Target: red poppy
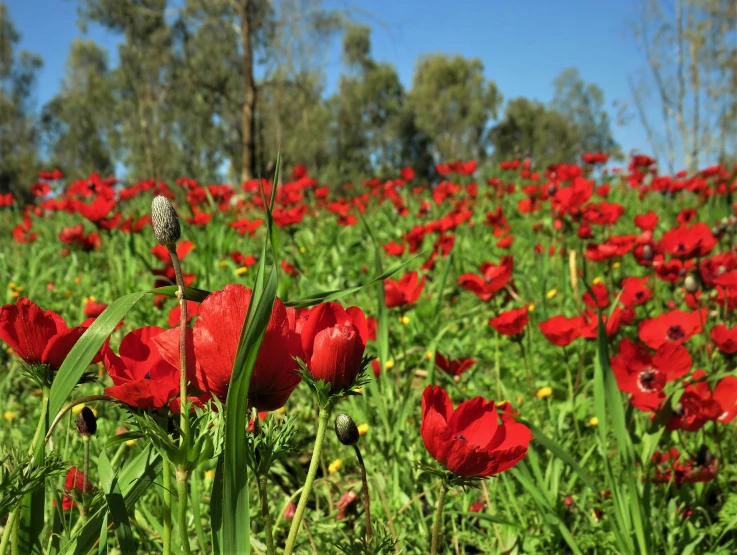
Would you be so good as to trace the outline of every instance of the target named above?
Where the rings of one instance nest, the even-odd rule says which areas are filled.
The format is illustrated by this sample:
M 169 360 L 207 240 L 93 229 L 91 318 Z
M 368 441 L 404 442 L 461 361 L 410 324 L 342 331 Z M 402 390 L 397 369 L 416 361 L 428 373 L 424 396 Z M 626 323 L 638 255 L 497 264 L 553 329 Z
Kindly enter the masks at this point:
M 410 167 L 405 167 L 400 170 L 400 175 L 402 179 L 406 181 L 410 181 L 414 179 L 415 173 L 414 169 Z
M 180 324 L 181 312 L 181 308 L 178 303 L 175 307 L 170 310 L 167 321 L 167 325 L 170 327 L 175 327 Z M 187 323 L 191 322 L 192 319 L 199 314 L 199 303 L 192 301 L 187 301 Z
M 132 407 L 143 409 L 164 407 L 179 391 L 179 367 L 167 362 L 157 349 L 154 338 L 166 331 L 158 326 L 148 326 L 131 331 L 122 339 L 117 356 L 107 344 L 103 349 L 103 362 L 115 386 L 106 389 L 105 393 Z M 176 363 L 178 364 L 178 349 Z
M 159 260 L 167 264 L 171 264 L 171 258 L 167 247 L 163 245 L 156 245 L 151 248 L 151 253 Z M 177 254 L 180 260 L 184 259 L 195 246 L 192 241 L 182 241 L 177 244 L 176 249 Z
M 513 336 L 522 333 L 529 320 L 529 315 L 527 307 L 509 310 L 502 313 L 496 317 L 490 319 L 488 324 L 501 334 L 509 336 Z
M 649 275 L 643 278 L 631 277 L 624 278 L 622 282 L 622 292 L 620 296 L 620 302 L 627 307 L 640 305 L 645 303 L 652 297 L 652 292 L 646 285 L 649 279 Z
M 417 301 L 424 287 L 426 279 L 424 276 L 420 281 L 417 271 L 412 271 L 402 276 L 398 282 L 390 279 L 384 280 L 385 288 L 385 300 L 387 308 L 404 306 L 412 304 Z
M 729 328 L 721 324 L 717 324 L 711 331 L 711 338 L 719 350 L 723 353 L 731 355 L 737 352 L 737 326 Z
M 726 376 L 719 381 L 716 386 L 713 393 L 713 398 L 719 405 L 722 410 L 717 420 L 724 424 L 730 423 L 737 415 L 737 377 L 733 376 Z
M 228 223 L 229 227 L 236 229 L 239 235 L 243 235 L 247 234 L 251 237 L 253 237 L 257 229 L 263 224 L 264 220 L 259 218 L 252 221 L 244 218 L 234 222 Z
M 680 378 L 687 374 L 691 368 L 692 362 L 690 354 L 683 346 L 673 343 L 664 343 L 653 356 L 646 348 L 633 342 L 628 338 L 623 338 L 619 345 L 619 353 L 611 359 L 611 367 L 619 387 L 623 391 L 632 395 L 632 405 L 643 411 L 656 411 L 665 397 L 663 390 L 666 383 Z
M 72 466 L 67 473 L 64 488 L 64 495 L 62 501 L 62 508 L 65 512 L 76 506 L 76 502 L 73 499 L 73 497 L 78 499 L 82 494 L 85 489 L 85 482 L 88 493 L 93 487 L 89 479 L 84 475 L 83 471 L 79 470 L 74 466 Z
M 690 226 L 682 225 L 665 232 L 660 241 L 660 247 L 663 251 L 676 257 L 684 259 L 698 257 L 703 257 L 711 251 L 717 243 L 717 239 L 713 235 L 710 227 L 706 224 L 702 222 Z
M 338 391 L 354 383 L 356 378 L 361 370 L 364 351 L 368 340 L 368 328 L 364 314 L 359 307 L 343 308 L 338 302 L 322 303 L 311 310 L 301 332 L 301 343 L 305 358 L 304 359 L 313 377 L 331 385 L 333 391 Z
M 187 356 L 189 378 L 198 389 L 225 402 L 242 327 L 253 292 L 241 284 L 228 284 L 224 289 L 210 293 L 200 305 L 198 318 L 193 327 L 193 354 Z M 296 371 L 298 367 L 293 357 L 303 357 L 298 334 L 295 330 L 295 318 L 288 315 L 288 310 L 277 297 L 256 361 L 249 388 L 249 400 L 254 407 L 266 411 L 275 410 L 283 406 L 300 381 Z M 155 341 L 164 358 L 174 364 L 178 364 L 179 328 L 174 328 L 157 337 Z
M 602 309 L 606 308 L 610 305 L 610 301 L 607 286 L 602 282 L 591 285 L 591 292 L 593 292 L 593 296 L 587 291 L 583 296 L 583 300 L 585 304 L 593 309 Z
M 641 322 L 639 328 L 639 339 L 653 349 L 657 349 L 665 342 L 683 343 L 691 338 L 694 334 L 700 333 L 706 320 L 706 309 L 690 312 L 678 310 L 663 313 L 653 318 L 649 318 Z
M 496 246 L 499 248 L 506 249 L 511 248 L 514 242 L 514 236 L 511 236 L 511 235 L 497 241 Z
M 27 298 L 18 298 L 15 304 L 8 304 L 0 307 L 0 339 L 4 340 L 25 362 L 31 365 L 43 364 L 55 369 L 59 369 L 66 357 L 86 329 L 81 326 L 69 328 L 61 317 L 51 310 L 45 311 Z
M 441 354 L 440 352 L 436 351 L 435 358 L 435 364 L 443 371 L 453 376 L 459 376 L 471 368 L 476 363 L 476 359 L 468 358 L 448 359 Z
M 477 295 L 482 301 L 487 302 L 493 297 L 496 292 L 504 288 L 508 283 L 512 276 L 513 268 L 513 256 L 503 256 L 498 266 L 488 262 L 484 262 L 480 268 L 481 276 L 474 274 L 463 274 L 458 279 L 458 284 L 465 289 Z
M 96 318 L 109 306 L 105 303 L 100 303 L 90 299 L 85 302 L 84 308 L 84 315 L 88 318 Z
M 581 326 L 579 332 L 581 337 L 592 340 L 598 339 L 598 314 L 591 309 L 587 308 L 581 316 Z M 623 316 L 623 312 L 620 307 L 615 307 L 610 318 L 607 314 L 602 315 L 605 326 L 605 330 L 607 337 L 611 337 L 616 334 L 622 324 Z
M 37 197 L 43 197 L 47 195 L 51 192 L 51 188 L 47 183 L 43 182 L 38 182 L 32 185 L 30 189 L 32 194 Z
M 405 244 L 398 244 L 395 242 L 391 242 L 382 246 L 388 256 L 401 256 L 405 249 Z
M 563 315 L 557 315 L 544 322 L 540 322 L 538 326 L 546 339 L 554 345 L 563 347 L 568 345 L 580 336 L 580 330 L 582 321 L 580 316 L 569 318 Z
M 696 431 L 709 421 L 718 419 L 723 413 L 722 407 L 713 397 L 711 389 L 705 379 L 707 374 L 702 370 L 696 370 L 692 375 L 690 380 L 685 387 L 683 393 L 666 426 L 666 431 L 681 429 L 688 431 Z
M 494 401 L 487 401 L 480 396 L 462 403 L 455 409 L 446 391 L 439 386 L 429 386 L 423 391 L 421 433 L 425 446 L 432 457 L 452 472 L 460 476 L 469 477 L 475 476 L 482 477 L 495 475 L 511 468 L 526 456 L 532 436 L 528 428 L 507 415 L 498 413 Z

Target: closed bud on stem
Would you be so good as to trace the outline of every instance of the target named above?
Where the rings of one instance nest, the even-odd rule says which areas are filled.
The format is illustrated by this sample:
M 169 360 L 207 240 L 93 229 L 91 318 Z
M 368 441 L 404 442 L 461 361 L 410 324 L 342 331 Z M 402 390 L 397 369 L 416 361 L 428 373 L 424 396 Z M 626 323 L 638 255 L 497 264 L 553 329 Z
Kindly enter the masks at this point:
M 691 294 L 695 293 L 698 289 L 698 284 L 697 280 L 693 277 L 694 276 L 690 274 L 686 276 L 684 283 L 685 289 L 687 293 Z
M 90 408 L 84 407 L 78 416 L 76 423 L 76 427 L 80 435 L 87 436 L 95 435 L 97 427 L 95 414 Z
M 181 233 L 178 215 L 169 201 L 166 197 L 159 195 L 154 198 L 151 207 L 151 215 L 152 225 L 156 239 L 161 244 L 167 246 L 173 246 L 180 239 Z
M 347 446 L 356 445 L 360 435 L 357 426 L 351 417 L 344 413 L 340 413 L 335 420 L 335 429 L 337 437 L 341 443 Z

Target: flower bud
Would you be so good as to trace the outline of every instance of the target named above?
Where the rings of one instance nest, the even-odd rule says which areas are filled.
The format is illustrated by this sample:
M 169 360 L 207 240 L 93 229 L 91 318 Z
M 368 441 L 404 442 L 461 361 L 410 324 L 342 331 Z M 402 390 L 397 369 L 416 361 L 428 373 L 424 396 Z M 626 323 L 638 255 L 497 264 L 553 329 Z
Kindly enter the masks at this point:
M 78 416 L 76 423 L 76 427 L 80 435 L 87 436 L 95 435 L 97 427 L 95 414 L 90 408 L 84 407 Z
M 335 420 L 335 428 L 336 434 L 341 443 L 348 446 L 356 444 L 359 438 L 359 431 L 355 423 L 351 417 L 344 413 L 340 413 Z
M 694 276 L 690 274 L 686 276 L 684 283 L 685 289 L 687 293 L 691 294 L 695 293 L 698 289 L 698 284 L 697 280 L 693 277 Z
M 181 233 L 178 215 L 169 201 L 166 197 L 159 195 L 154 198 L 151 207 L 151 215 L 152 225 L 156 239 L 161 244 L 167 246 L 173 245 L 180 239 Z
M 652 260 L 654 256 L 653 248 L 649 245 L 645 245 L 643 248 L 642 255 L 645 260 Z

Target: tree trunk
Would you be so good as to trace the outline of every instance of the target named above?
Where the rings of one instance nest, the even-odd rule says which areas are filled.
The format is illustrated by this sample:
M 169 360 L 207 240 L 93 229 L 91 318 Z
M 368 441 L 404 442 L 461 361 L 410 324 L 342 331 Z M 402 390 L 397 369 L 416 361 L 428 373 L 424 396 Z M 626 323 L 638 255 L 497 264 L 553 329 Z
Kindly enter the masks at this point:
M 254 164 L 255 160 L 255 114 L 256 92 L 253 67 L 252 31 L 249 10 L 249 0 L 240 0 L 239 6 L 241 43 L 242 49 L 242 75 L 244 90 L 244 102 L 241 115 L 242 147 L 242 160 L 241 179 L 244 181 L 252 179 L 255 174 Z

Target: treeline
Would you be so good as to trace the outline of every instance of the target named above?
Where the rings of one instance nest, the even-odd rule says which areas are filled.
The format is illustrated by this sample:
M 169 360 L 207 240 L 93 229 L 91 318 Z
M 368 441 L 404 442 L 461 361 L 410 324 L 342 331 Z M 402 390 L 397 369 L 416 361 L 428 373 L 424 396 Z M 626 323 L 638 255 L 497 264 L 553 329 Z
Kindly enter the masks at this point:
M 79 25 L 99 24 L 120 39 L 116 64 L 111 66 L 109 53 L 95 42 L 78 37 L 70 47 L 64 79 L 57 95 L 43 107 L 31 104 L 35 82 L 42 61 L 32 53 L 18 51 L 19 36 L 6 7 L 0 4 L 0 191 L 23 192 L 33 183 L 40 167 L 59 167 L 72 178 L 124 168 L 127 179 L 153 178 L 171 180 L 184 175 L 206 182 L 246 179 L 271 172 L 278 149 L 287 164 L 301 163 L 327 183 L 339 183 L 373 175 L 395 175 L 398 167 L 412 166 L 420 176 L 429 177 L 435 163 L 474 158 L 482 163 L 529 156 L 536 165 L 573 161 L 583 152 L 617 152 L 603 94 L 597 85 L 584 82 L 576 69 L 565 69 L 553 83 L 554 97 L 549 105 L 527 98 L 506 99 L 493 81 L 486 78 L 481 59 L 434 53 L 419 58 L 409 90 L 403 86 L 393 65 L 378 61 L 372 56 L 370 28 L 356 23 L 351 10 L 335 11 L 314 0 L 80 0 Z M 329 51 L 340 39 L 342 72 L 335 92 L 326 94 L 324 70 Z

